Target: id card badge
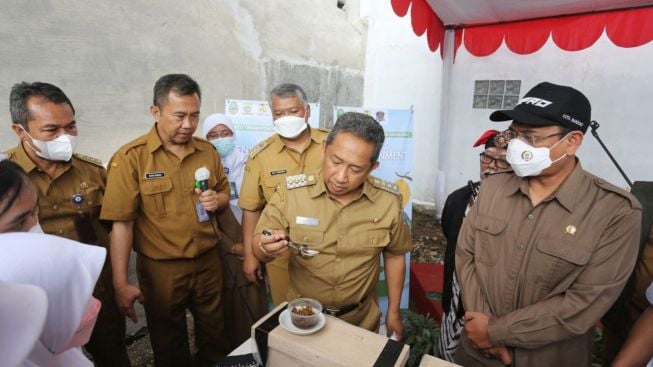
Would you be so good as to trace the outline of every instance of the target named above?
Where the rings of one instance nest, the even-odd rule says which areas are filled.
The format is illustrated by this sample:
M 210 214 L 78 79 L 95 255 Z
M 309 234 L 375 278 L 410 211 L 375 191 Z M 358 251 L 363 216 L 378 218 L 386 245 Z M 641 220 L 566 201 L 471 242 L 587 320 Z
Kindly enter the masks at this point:
M 196 201 L 195 205 L 196 213 L 198 221 L 199 222 L 201 223 L 209 221 L 209 217 L 208 213 L 199 201 Z
M 230 200 L 238 199 L 238 193 L 236 185 L 236 183 L 232 181 L 228 183 L 230 183 L 231 193 Z

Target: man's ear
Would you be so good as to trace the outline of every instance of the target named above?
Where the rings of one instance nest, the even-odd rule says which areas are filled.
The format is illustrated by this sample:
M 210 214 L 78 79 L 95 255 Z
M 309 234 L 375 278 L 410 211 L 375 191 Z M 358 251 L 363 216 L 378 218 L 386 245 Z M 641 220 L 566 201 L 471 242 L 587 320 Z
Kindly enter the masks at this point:
M 567 140 L 568 140 L 568 144 L 566 152 L 569 155 L 575 155 L 576 152 L 580 147 L 584 138 L 584 134 L 581 131 L 575 130 L 568 135 Z
M 11 127 L 17 136 L 21 141 L 27 139 L 26 133 L 21 124 L 14 123 L 13 122 Z
M 153 104 L 150 108 L 150 112 L 156 123 L 159 120 L 161 111 L 160 110 L 158 106 L 154 105 Z
M 311 113 L 310 104 L 306 103 L 305 110 L 306 111 L 305 116 L 305 120 L 308 124 L 308 121 L 310 117 Z

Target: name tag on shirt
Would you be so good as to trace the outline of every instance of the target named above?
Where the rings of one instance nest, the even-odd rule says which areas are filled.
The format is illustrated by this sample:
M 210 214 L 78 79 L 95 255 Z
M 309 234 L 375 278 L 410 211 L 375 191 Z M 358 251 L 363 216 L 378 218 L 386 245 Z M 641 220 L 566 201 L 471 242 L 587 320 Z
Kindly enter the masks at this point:
M 275 175 L 283 174 L 287 173 L 287 170 L 285 169 L 281 169 L 277 170 L 274 170 L 270 172 L 270 175 L 274 176 Z
M 236 183 L 232 181 L 231 183 L 230 181 L 231 193 L 230 200 L 238 199 L 238 193 L 236 185 Z
M 165 177 L 165 173 L 163 172 L 152 172 L 148 173 L 145 173 L 145 179 L 152 179 L 161 178 Z
M 198 221 L 201 223 L 205 222 L 209 220 L 209 216 L 208 213 L 199 201 L 198 200 L 195 204 L 196 213 Z
M 319 226 L 320 221 L 319 218 L 311 218 L 307 217 L 297 216 L 296 219 L 296 224 L 311 226 Z

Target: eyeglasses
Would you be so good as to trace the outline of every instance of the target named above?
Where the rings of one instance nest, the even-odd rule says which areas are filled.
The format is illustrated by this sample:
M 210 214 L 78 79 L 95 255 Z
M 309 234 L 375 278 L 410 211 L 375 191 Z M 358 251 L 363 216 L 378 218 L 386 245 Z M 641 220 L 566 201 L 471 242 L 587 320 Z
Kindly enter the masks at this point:
M 225 130 L 218 132 L 214 132 L 212 131 L 207 134 L 207 140 L 211 140 L 219 138 L 231 137 L 233 136 L 233 132 L 229 130 Z
M 560 132 L 545 136 L 538 136 L 522 133 L 512 129 L 508 129 L 513 133 L 514 137 L 518 138 L 531 145 L 535 146 L 537 143 L 549 138 L 556 136 L 560 136 L 568 134 L 570 131 L 566 129 Z
M 495 158 L 483 152 L 481 153 L 480 154 L 480 161 L 485 164 L 490 164 L 494 161 L 498 169 L 506 169 L 510 167 L 509 163 L 505 160 L 500 158 Z

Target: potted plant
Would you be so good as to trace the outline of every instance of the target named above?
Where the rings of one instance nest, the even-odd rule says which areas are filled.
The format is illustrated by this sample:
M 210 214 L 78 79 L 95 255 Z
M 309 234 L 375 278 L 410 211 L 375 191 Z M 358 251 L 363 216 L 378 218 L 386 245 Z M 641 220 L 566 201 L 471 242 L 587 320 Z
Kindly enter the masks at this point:
M 439 349 L 440 327 L 429 315 L 422 315 L 414 311 L 404 308 L 401 312 L 404 323 L 404 342 L 410 346 L 410 353 L 408 363 L 408 367 L 417 367 L 419 364 L 423 355 L 428 354 L 434 356 L 439 356 Z

